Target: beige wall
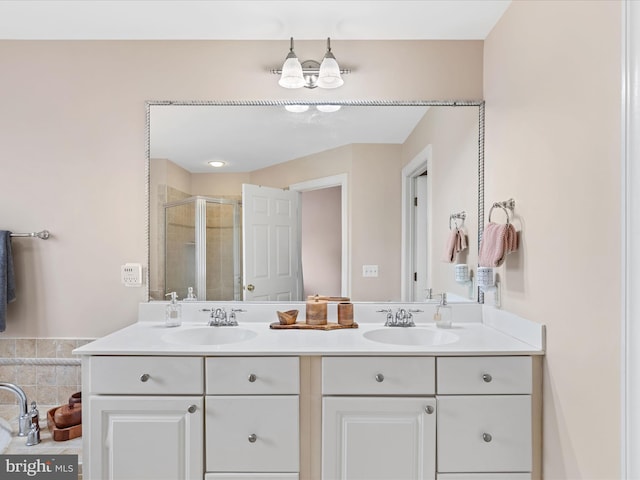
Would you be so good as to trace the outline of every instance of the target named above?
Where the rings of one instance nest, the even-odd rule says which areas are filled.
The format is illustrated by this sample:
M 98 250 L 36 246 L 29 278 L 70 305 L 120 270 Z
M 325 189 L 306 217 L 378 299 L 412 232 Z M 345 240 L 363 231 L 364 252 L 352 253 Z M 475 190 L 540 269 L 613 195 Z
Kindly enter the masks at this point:
M 473 273 L 476 269 L 478 245 L 477 241 L 478 227 L 478 147 L 479 107 L 431 107 L 402 146 L 402 162 L 403 166 L 412 161 L 428 144 L 431 148 L 430 168 L 428 174 L 430 181 L 429 198 L 433 205 L 429 230 L 428 255 L 431 260 L 428 264 L 431 282 L 428 286 L 438 292 L 452 292 L 463 297 L 468 297 L 473 290 L 467 285 L 462 285 L 455 282 L 454 264 L 443 262 L 445 248 L 449 233 L 449 214 L 465 211 L 467 216 L 462 226 L 468 237 L 468 248 L 459 254 L 454 263 L 465 263 Z
M 482 97 L 482 42 L 356 41 L 334 42 L 333 49 L 340 62 L 355 70 L 337 91 L 290 91 L 280 88 L 268 69 L 280 65 L 288 49 L 288 40 L 219 42 L 193 41 L 0 41 L 0 64 L 6 75 L 0 75 L 0 152 L 4 175 L 0 175 L 0 228 L 19 232 L 49 228 L 54 237 L 47 241 L 20 239 L 14 241 L 17 276 L 17 301 L 9 305 L 6 336 L 47 336 L 88 337 L 103 335 L 135 321 L 138 303 L 145 300 L 144 289 L 123 287 L 120 282 L 120 266 L 128 261 L 146 264 L 145 209 L 145 100 L 360 99 L 477 99 Z M 298 41 L 295 52 L 302 58 L 319 58 L 325 50 L 324 41 Z
M 499 273 L 503 284 L 503 308 L 547 325 L 547 350 L 544 379 L 544 479 L 617 479 L 620 474 L 620 416 L 621 220 L 620 211 L 621 193 L 620 147 L 621 137 L 621 3 L 617 1 L 570 1 L 514 1 L 485 43 L 484 95 L 486 102 L 486 208 L 491 202 L 514 197 L 517 225 L 522 231 L 521 250 L 509 257 Z

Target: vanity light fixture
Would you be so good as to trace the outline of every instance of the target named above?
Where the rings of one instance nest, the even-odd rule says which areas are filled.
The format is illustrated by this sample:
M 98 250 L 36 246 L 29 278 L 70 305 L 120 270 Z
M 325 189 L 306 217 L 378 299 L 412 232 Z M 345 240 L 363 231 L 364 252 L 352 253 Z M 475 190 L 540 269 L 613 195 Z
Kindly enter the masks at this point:
M 290 50 L 281 69 L 272 69 L 271 73 L 280 75 L 281 76 L 278 82 L 281 87 L 293 89 L 304 87 L 312 89 L 318 87 L 328 89 L 337 88 L 343 85 L 342 74 L 346 74 L 350 73 L 350 69 L 341 69 L 338 64 L 331 50 L 330 38 L 327 38 L 327 50 L 321 63 L 314 60 L 299 61 L 294 51 L 293 36 L 290 39 Z
M 227 164 L 223 161 L 209 161 L 208 163 L 211 167 L 218 168 L 225 166 Z

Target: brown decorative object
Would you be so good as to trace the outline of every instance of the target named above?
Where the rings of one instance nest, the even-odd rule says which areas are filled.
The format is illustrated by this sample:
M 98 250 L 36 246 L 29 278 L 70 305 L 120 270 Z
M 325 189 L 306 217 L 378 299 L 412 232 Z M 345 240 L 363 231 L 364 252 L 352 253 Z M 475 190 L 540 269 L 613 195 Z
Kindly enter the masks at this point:
M 323 325 L 314 325 L 306 323 L 299 322 L 289 325 L 283 325 L 279 323 L 271 323 L 270 326 L 271 329 L 289 329 L 312 330 L 321 330 L 325 331 L 349 328 L 358 328 L 358 324 L 354 322 L 350 325 L 342 325 L 333 322 L 329 322 Z
M 54 422 L 57 428 L 67 428 L 82 423 L 82 406 L 80 402 L 75 404 L 63 405 L 57 408 L 54 414 Z
M 327 325 L 327 300 L 321 300 L 319 295 L 317 295 L 312 297 L 308 297 L 306 304 L 306 323 L 310 325 Z
M 282 325 L 290 325 L 295 323 L 297 318 L 298 312 L 299 314 L 298 310 L 288 310 L 290 311 L 283 312 L 277 311 L 277 315 L 280 323 Z
M 60 428 L 56 426 L 54 419 L 55 414 L 57 409 L 62 407 L 54 407 L 47 412 L 47 423 L 49 431 L 51 432 L 52 438 L 55 441 L 64 441 L 79 437 L 82 435 L 82 425 L 80 424 L 72 426 L 65 428 Z
M 347 326 L 352 325 L 354 320 L 353 311 L 353 304 L 348 302 L 342 302 L 337 305 L 338 322 L 340 325 Z
M 81 398 L 81 392 L 76 392 L 69 397 L 69 405 L 81 403 L 82 399 Z

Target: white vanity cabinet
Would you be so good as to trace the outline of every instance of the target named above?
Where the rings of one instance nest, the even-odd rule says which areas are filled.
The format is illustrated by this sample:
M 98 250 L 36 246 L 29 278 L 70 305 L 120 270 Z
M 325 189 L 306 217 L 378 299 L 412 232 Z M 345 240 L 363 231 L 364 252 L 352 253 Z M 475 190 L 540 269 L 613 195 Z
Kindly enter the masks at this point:
M 435 478 L 436 466 L 436 444 L 435 358 L 431 357 L 325 357 L 322 361 L 322 480 L 408 479 L 425 480 Z
M 532 356 L 479 357 L 417 357 L 326 357 L 322 359 L 322 480 L 337 480 L 383 479 L 390 480 L 530 480 L 539 476 L 534 460 L 539 433 L 539 413 L 534 394 L 534 366 Z
M 206 480 L 229 480 L 298 479 L 300 466 L 299 434 L 299 357 L 208 357 L 206 361 L 205 439 L 206 449 Z
M 165 357 L 93 356 L 83 358 L 83 377 L 84 403 L 83 434 L 88 437 L 89 451 L 84 454 L 84 478 L 94 480 L 150 480 L 203 479 L 203 359 L 198 357 Z
M 439 480 L 524 479 L 531 479 L 533 470 L 534 434 L 533 411 L 534 407 L 533 386 L 533 361 L 531 357 L 443 357 L 437 359 L 437 397 L 438 401 L 437 422 L 437 467 Z

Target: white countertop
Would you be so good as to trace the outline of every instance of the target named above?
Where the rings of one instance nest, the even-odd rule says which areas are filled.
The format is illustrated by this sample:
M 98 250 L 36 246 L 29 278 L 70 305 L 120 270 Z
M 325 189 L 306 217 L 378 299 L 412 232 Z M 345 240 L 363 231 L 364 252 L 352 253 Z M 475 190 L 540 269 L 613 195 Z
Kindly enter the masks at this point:
M 139 322 L 77 349 L 73 353 L 81 355 L 209 355 L 214 356 L 255 355 L 463 355 L 540 355 L 544 353 L 543 349 L 525 342 L 482 323 L 456 323 L 449 329 L 438 329 L 431 324 L 405 328 L 407 335 L 418 335 L 418 330 L 431 330 L 435 335 L 451 333 L 457 336 L 457 340 L 450 343 L 435 345 L 398 345 L 382 343 L 365 338 L 364 333 L 383 328 L 404 328 L 400 327 L 386 327 L 377 323 L 365 323 L 356 328 L 326 331 L 308 330 L 281 330 L 271 329 L 268 323 L 248 322 L 236 327 L 208 327 L 203 323 L 188 323 L 178 327 L 168 328 L 161 322 Z M 242 328 L 255 332 L 255 337 L 240 342 L 217 345 L 196 345 L 176 343 L 170 339 L 174 332 L 203 328 L 220 329 Z

